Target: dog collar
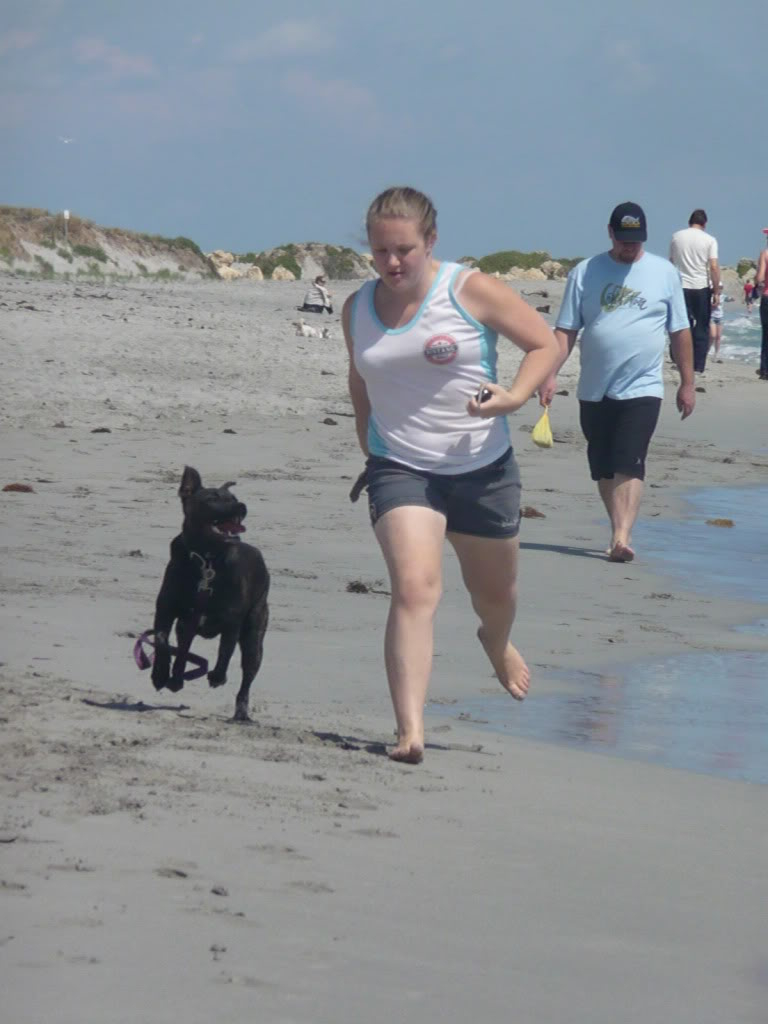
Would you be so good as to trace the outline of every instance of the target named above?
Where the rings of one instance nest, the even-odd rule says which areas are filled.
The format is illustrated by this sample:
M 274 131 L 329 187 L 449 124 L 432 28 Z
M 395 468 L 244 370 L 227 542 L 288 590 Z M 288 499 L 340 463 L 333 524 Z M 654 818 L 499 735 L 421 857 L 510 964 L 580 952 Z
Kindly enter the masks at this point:
M 196 551 L 190 550 L 189 555 L 191 559 L 197 559 L 200 564 L 201 579 L 198 581 L 197 590 L 199 594 L 212 594 L 212 583 L 216 575 L 212 560 L 205 558 Z

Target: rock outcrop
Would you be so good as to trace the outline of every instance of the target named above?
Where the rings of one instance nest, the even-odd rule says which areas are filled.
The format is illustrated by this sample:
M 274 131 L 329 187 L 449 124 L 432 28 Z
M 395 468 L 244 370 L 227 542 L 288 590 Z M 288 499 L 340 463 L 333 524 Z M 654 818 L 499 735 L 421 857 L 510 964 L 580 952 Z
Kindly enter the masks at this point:
M 313 242 L 303 243 L 293 243 L 258 252 L 254 251 L 238 255 L 217 251 L 207 255 L 216 267 L 227 265 L 238 271 L 240 276 L 249 277 L 248 267 L 260 268 L 264 279 L 285 280 L 312 280 L 321 274 L 330 280 L 365 280 L 374 276 L 371 254 L 360 253 L 350 248 Z M 287 271 L 293 276 L 287 279 L 283 274 Z
M 539 269 L 546 275 L 547 279 L 554 280 L 566 277 L 568 272 L 561 262 L 554 260 L 546 260 L 541 264 Z
M 296 280 L 296 276 L 292 271 L 281 265 L 277 265 L 274 269 L 271 276 L 271 280 L 290 281 Z

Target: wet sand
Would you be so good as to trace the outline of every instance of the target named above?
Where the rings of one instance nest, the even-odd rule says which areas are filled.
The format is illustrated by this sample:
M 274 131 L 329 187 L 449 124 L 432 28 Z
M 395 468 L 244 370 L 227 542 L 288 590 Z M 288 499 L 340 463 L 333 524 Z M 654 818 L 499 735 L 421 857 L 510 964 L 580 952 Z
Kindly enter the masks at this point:
M 168 285 L 65 284 L 6 280 L 0 309 L 3 382 L 1 484 L 27 483 L 32 493 L 2 493 L 2 609 L 0 794 L 0 973 L 5 1011 L 18 1024 L 151 1021 L 378 1022 L 405 1015 L 426 1019 L 624 1022 L 762 1022 L 768 991 L 765 788 L 479 731 L 456 716 L 432 717 L 423 766 L 395 765 L 384 756 L 394 729 L 381 656 L 387 584 L 362 502 L 351 506 L 346 495 L 361 466 L 345 386 L 345 351 L 337 317 L 329 341 L 296 338 L 290 325 L 303 292 L 300 283 Z M 551 416 L 556 445 L 546 452 L 530 443 L 534 402 L 510 420 L 528 504 L 545 516 L 523 520 L 520 613 L 513 637 L 532 669 L 531 695 L 507 711 L 515 717 L 561 686 L 562 670 L 599 671 L 678 653 L 765 651 L 765 637 L 731 628 L 767 615 L 765 606 L 675 587 L 639 554 L 631 565 L 607 562 L 605 517 L 588 475 L 577 415 L 574 362 L 567 364 Z M 131 658 L 132 639 L 150 623 L 170 540 L 179 529 L 178 483 L 184 463 L 197 466 L 207 484 L 234 480 L 249 509 L 245 539 L 261 546 L 274 579 L 264 665 L 252 688 L 252 726 L 232 724 L 237 658 L 226 687 L 211 691 L 203 680 L 157 695 Z M 715 363 L 706 372 L 694 417 L 681 424 L 674 409 L 674 372 L 651 454 L 643 516 L 676 519 L 686 489 L 768 481 L 768 392 L 749 367 Z M 448 556 L 430 699 L 446 703 L 497 692 L 454 562 Z M 510 376 L 518 356 L 504 348 L 499 379 Z M 334 284 L 336 309 L 352 285 Z M 216 644 L 197 640 L 194 649 L 210 657 Z

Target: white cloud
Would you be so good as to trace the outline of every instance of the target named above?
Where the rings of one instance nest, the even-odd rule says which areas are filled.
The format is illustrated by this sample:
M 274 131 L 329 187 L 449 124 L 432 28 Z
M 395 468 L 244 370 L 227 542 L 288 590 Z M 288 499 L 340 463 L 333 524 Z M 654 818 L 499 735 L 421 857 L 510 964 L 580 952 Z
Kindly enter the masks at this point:
M 454 44 L 446 44 L 438 49 L 436 53 L 437 59 L 444 62 L 453 61 L 463 56 L 463 50 L 458 46 Z
M 349 114 L 354 113 L 370 113 L 375 111 L 376 103 L 372 94 L 365 88 L 347 80 L 339 79 L 322 79 L 307 72 L 297 72 L 284 75 L 281 80 L 281 85 L 285 91 L 309 105 L 326 111 Z
M 270 58 L 310 55 L 317 52 L 332 49 L 335 45 L 335 38 L 321 23 L 311 20 L 287 20 L 272 27 L 253 39 L 245 40 L 232 50 L 231 56 L 234 60 L 243 61 Z
M 92 37 L 79 39 L 75 45 L 75 53 L 78 60 L 82 63 L 91 63 L 100 65 L 108 71 L 115 77 L 152 77 L 157 73 L 150 58 L 140 55 L 134 55 L 125 53 L 115 46 L 108 44 L 103 39 Z
M 0 56 L 12 51 L 27 49 L 36 43 L 39 37 L 37 32 L 18 30 L 12 30 L 0 35 Z
M 316 113 L 324 123 L 342 126 L 346 131 L 353 122 L 359 138 L 374 139 L 394 130 L 401 135 L 412 130 L 412 122 L 409 116 L 394 118 L 391 113 L 382 108 L 375 95 L 367 88 L 347 79 L 320 77 L 305 71 L 285 73 L 279 78 L 278 85 L 283 94 L 291 97 L 305 108 Z
M 627 40 L 615 40 L 607 44 L 605 51 L 606 58 L 611 67 L 611 74 L 613 79 L 620 88 L 633 93 L 650 91 L 657 82 L 657 71 L 651 63 L 639 59 L 636 47 Z

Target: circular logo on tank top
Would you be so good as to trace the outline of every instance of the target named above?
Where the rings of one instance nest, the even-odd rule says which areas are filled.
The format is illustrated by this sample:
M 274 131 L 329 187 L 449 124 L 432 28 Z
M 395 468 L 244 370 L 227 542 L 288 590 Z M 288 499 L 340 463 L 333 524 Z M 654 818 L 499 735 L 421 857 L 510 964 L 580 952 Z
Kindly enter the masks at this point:
M 455 359 L 458 351 L 458 346 L 455 340 L 449 335 L 441 334 L 430 337 L 424 345 L 424 356 L 430 363 L 440 365 L 449 363 Z

